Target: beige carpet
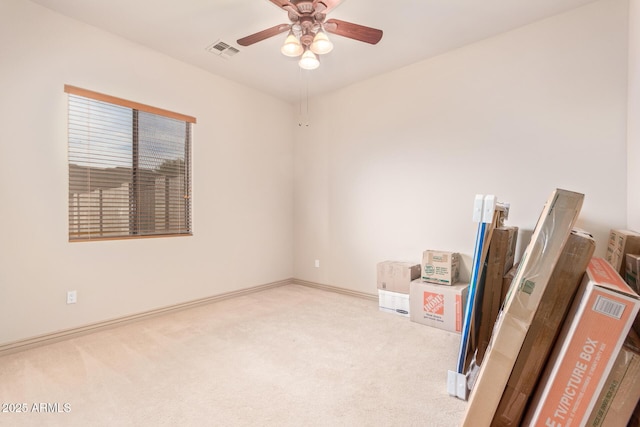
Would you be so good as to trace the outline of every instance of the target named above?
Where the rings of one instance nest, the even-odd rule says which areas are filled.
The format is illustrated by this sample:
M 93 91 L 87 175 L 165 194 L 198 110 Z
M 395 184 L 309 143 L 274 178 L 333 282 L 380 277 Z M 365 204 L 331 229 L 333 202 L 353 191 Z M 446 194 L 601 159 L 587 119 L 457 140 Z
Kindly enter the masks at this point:
M 0 425 L 25 426 L 457 426 L 461 420 L 466 403 L 446 393 L 447 370 L 454 369 L 459 343 L 459 335 L 417 324 L 405 318 L 378 311 L 377 302 L 296 285 L 288 285 L 146 320 L 0 358 L 0 401 L 3 410 L 14 409 L 6 404 L 25 404 L 28 413 L 0 413 Z

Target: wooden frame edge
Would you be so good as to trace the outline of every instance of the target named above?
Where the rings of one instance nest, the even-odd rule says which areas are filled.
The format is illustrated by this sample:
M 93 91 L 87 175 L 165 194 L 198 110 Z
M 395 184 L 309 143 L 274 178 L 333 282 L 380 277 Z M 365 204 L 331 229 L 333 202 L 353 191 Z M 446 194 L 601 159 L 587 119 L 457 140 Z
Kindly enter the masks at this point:
M 192 116 L 187 115 L 144 104 L 89 90 L 70 85 L 64 84 L 64 91 L 67 93 L 72 94 L 100 101 L 102 101 L 142 111 L 191 123 L 197 123 L 196 118 Z

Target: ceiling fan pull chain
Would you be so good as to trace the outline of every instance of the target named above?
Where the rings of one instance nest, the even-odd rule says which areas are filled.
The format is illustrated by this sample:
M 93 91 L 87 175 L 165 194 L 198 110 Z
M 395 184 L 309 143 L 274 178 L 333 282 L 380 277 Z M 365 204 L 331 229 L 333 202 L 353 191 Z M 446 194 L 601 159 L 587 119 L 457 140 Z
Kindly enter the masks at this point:
M 299 113 L 298 124 L 300 128 L 302 125 L 303 120 L 302 105 L 303 100 L 302 89 L 302 84 L 303 86 L 302 79 L 302 69 L 300 68 L 298 69 L 299 77 L 299 107 Z
M 300 67 L 298 71 L 299 75 L 299 116 L 298 123 L 299 127 L 306 126 L 304 127 L 309 127 L 309 72 L 307 72 Z M 305 77 L 303 82 L 303 73 Z M 304 103 L 304 109 L 302 108 Z
M 305 88 L 306 92 L 305 96 L 306 100 L 306 112 L 305 116 L 306 120 L 305 126 L 309 128 L 309 72 L 305 72 Z

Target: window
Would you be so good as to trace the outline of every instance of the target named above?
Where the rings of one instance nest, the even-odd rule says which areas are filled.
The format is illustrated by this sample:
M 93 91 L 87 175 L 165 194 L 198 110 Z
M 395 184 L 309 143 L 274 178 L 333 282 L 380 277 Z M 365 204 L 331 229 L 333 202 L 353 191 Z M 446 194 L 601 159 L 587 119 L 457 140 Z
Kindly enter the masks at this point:
M 191 124 L 196 122 L 195 118 L 124 100 L 71 86 L 65 86 L 68 97 L 69 219 L 69 241 L 80 241 L 115 238 L 128 238 L 158 236 L 191 235 Z

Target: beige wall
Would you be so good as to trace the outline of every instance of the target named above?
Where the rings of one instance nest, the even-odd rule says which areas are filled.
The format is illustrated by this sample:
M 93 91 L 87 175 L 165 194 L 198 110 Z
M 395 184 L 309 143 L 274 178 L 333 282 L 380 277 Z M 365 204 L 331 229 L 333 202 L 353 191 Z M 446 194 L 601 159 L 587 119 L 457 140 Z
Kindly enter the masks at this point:
M 629 60 L 628 75 L 629 79 L 628 102 L 628 156 L 627 160 L 628 174 L 628 228 L 640 232 L 640 0 L 630 0 L 629 5 Z
M 597 255 L 603 255 L 609 227 L 625 227 L 627 220 L 626 173 L 627 0 L 604 0 L 465 47 L 361 83 L 311 101 L 310 128 L 299 128 L 295 149 L 295 277 L 373 294 L 376 290 L 375 264 L 386 259 L 418 261 L 424 249 L 452 250 L 465 254 L 465 266 L 469 265 L 475 238 L 475 224 L 470 220 L 474 194 L 495 194 L 499 200 L 511 202 L 510 224 L 532 231 L 548 195 L 557 187 L 581 192 L 587 195 L 578 225 L 594 234 L 598 242 Z M 320 268 L 314 268 L 314 259 L 320 259 Z
M 375 263 L 385 259 L 417 260 L 426 248 L 460 251 L 468 266 L 475 236 L 470 209 L 475 193 L 491 193 L 512 204 L 510 223 L 531 231 L 550 191 L 558 186 L 587 194 L 579 225 L 595 234 L 601 256 L 609 227 L 638 227 L 640 200 L 631 187 L 640 183 L 626 163 L 638 158 L 637 119 L 630 119 L 627 144 L 627 92 L 637 94 L 629 98 L 629 115 L 638 110 L 637 81 L 631 75 L 627 89 L 627 54 L 631 71 L 638 66 L 637 18 L 634 42 L 627 48 L 628 0 L 605 0 L 453 51 L 310 101 L 310 127 L 298 127 L 295 107 L 21 0 L 0 2 L 0 165 L 0 220 L 4 226 L 0 247 L 0 344 L 293 277 L 375 294 Z M 68 244 L 67 239 L 66 83 L 196 116 L 194 131 L 194 237 Z M 78 304 L 65 305 L 66 290 L 78 290 Z M 630 0 L 637 12 L 639 0 Z
M 0 344 L 187 301 L 290 278 L 292 274 L 292 152 L 294 109 L 288 104 L 210 74 L 22 0 L 0 1 L 0 183 L 0 222 L 3 226 L 0 241 Z M 63 90 L 66 83 L 198 117 L 193 140 L 193 237 L 78 243 L 67 242 L 67 152 L 66 117 L 67 97 Z M 66 290 L 78 291 L 78 304 L 66 306 Z

